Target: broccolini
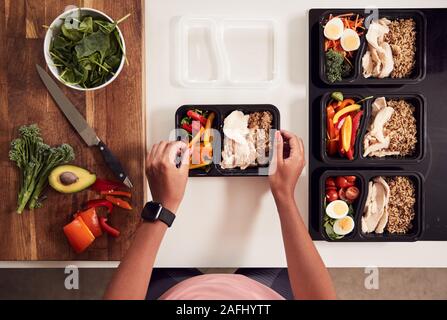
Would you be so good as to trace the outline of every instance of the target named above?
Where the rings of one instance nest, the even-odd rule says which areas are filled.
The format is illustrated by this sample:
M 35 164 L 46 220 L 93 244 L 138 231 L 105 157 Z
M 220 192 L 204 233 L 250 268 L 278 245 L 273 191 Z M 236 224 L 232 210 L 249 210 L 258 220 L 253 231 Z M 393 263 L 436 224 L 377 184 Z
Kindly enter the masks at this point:
M 19 138 L 12 141 L 9 156 L 10 160 L 15 162 L 21 173 L 21 183 L 18 198 L 18 203 L 17 212 L 21 214 L 27 205 L 31 209 L 41 207 L 40 196 L 42 192 L 48 184 L 48 177 L 52 169 L 62 164 L 68 163 L 74 159 L 74 153 L 73 149 L 70 145 L 66 144 L 53 148 L 43 142 L 39 127 L 34 124 L 27 126 L 22 126 L 19 130 Z
M 332 49 L 331 49 L 326 52 L 326 74 L 328 81 L 332 83 L 340 81 L 344 78 L 348 77 L 351 73 L 352 69 L 351 65 L 345 60 L 343 54 Z

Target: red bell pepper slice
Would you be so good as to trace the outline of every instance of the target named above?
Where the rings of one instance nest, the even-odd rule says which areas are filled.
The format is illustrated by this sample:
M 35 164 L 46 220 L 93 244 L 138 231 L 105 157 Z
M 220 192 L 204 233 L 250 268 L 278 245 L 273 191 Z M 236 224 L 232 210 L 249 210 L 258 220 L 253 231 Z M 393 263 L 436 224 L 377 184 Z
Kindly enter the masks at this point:
M 352 129 L 351 144 L 351 148 L 353 148 L 355 144 L 357 136 L 357 132 L 360 126 L 361 117 L 363 116 L 363 111 L 360 111 L 354 116 L 353 121 Z
M 87 249 L 91 245 L 95 239 L 95 237 L 86 224 L 80 216 L 79 216 L 64 227 L 63 230 L 70 244 L 76 253 L 81 253 Z
M 181 127 L 187 131 L 187 132 L 192 133 L 192 125 L 191 125 L 187 123 L 182 123 Z
M 93 185 L 92 184 L 91 189 L 97 191 L 97 192 L 113 190 L 127 189 L 127 186 L 120 182 L 117 182 L 104 179 L 97 179 Z
M 126 198 L 131 198 L 132 196 L 130 192 L 122 191 L 108 190 L 110 191 L 103 191 L 102 190 L 101 195 L 106 195 L 121 196 L 128 197 Z
M 120 231 L 114 228 L 107 224 L 108 219 L 104 217 L 100 217 L 99 220 L 100 225 L 103 231 L 115 238 L 119 237 L 120 233 Z
M 190 110 L 188 111 L 187 112 L 187 116 L 194 120 L 200 121 L 200 123 L 204 126 L 206 125 L 207 119 L 201 115 L 196 112 L 192 111 L 194 110 Z
M 107 201 L 121 208 L 128 210 L 132 210 L 132 206 L 126 201 L 122 199 L 112 196 L 108 195 L 110 196 L 106 196 L 106 201 Z
M 76 214 L 76 217 L 81 217 L 84 222 L 92 233 L 96 238 L 101 236 L 102 235 L 102 231 L 100 226 L 99 223 L 98 217 L 95 208 L 91 208 L 87 210 Z
M 89 200 L 86 204 L 87 209 L 100 207 L 104 207 L 107 208 L 109 214 L 112 213 L 113 207 L 113 203 L 110 202 L 110 201 L 102 199 L 98 199 L 94 200 Z

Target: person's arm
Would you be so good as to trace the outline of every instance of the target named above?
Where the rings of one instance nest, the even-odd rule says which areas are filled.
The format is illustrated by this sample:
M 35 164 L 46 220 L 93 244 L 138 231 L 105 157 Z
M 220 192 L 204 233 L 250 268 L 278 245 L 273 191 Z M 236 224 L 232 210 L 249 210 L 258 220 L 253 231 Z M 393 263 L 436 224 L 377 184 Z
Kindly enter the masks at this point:
M 104 295 L 104 299 L 145 299 L 157 253 L 168 226 L 160 221 L 153 223 L 143 222 L 137 230 L 133 241 L 130 247 L 114 275 Z M 182 142 L 162 142 L 153 146 L 146 160 L 146 172 L 153 200 L 172 212 L 176 213 L 183 197 L 188 177 L 189 165 L 189 152 L 186 145 Z M 175 158 L 180 152 L 184 152 L 182 164 L 179 169 L 176 167 Z
M 307 229 L 302 219 L 294 198 L 295 188 L 299 177 L 303 169 L 305 163 L 303 142 L 294 135 L 286 131 L 276 132 L 276 140 L 273 158 L 269 180 L 272 192 L 278 209 L 287 261 L 288 267 L 288 272 L 292 289 L 295 299 L 336 299 L 336 294 L 330 276 L 308 233 Z M 283 146 L 284 140 L 288 141 L 290 149 L 290 155 L 284 158 Z

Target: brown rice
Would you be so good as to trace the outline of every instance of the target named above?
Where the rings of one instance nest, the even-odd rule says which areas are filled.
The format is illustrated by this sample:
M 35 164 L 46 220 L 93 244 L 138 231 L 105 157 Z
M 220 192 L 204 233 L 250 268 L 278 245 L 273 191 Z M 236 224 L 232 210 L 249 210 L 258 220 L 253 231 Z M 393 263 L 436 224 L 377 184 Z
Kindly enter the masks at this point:
M 385 41 L 389 43 L 392 49 L 394 64 L 394 68 L 391 74 L 391 78 L 406 78 L 410 76 L 414 69 L 415 65 L 416 43 L 416 32 L 415 28 L 416 24 L 413 19 L 398 19 L 391 22 L 389 26 L 389 33 L 385 35 Z
M 415 153 L 417 141 L 417 129 L 416 120 L 414 115 L 415 109 L 413 105 L 402 99 L 398 100 L 391 100 L 387 101 L 387 106 L 393 108 L 394 112 L 390 120 L 385 125 L 385 132 L 389 134 L 390 140 L 389 151 L 398 151 L 400 156 L 410 156 Z
M 414 185 L 410 178 L 402 176 L 394 177 L 385 178 L 390 188 L 390 199 L 388 205 L 388 214 L 389 212 L 388 222 L 386 228 L 388 232 L 396 234 L 404 234 L 409 232 L 413 226 L 412 222 L 413 222 L 415 215 L 415 206 L 416 200 L 415 198 L 416 194 Z

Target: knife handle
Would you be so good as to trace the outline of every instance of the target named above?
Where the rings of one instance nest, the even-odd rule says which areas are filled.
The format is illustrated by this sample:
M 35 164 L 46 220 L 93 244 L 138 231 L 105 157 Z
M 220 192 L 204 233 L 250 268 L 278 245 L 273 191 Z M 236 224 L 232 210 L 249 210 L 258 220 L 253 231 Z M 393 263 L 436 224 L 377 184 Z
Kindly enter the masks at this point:
M 106 163 L 118 179 L 122 182 L 127 178 L 127 175 L 124 170 L 120 162 L 119 161 L 112 152 L 107 146 L 106 144 L 101 141 L 100 141 L 98 145 L 100 151 Z

